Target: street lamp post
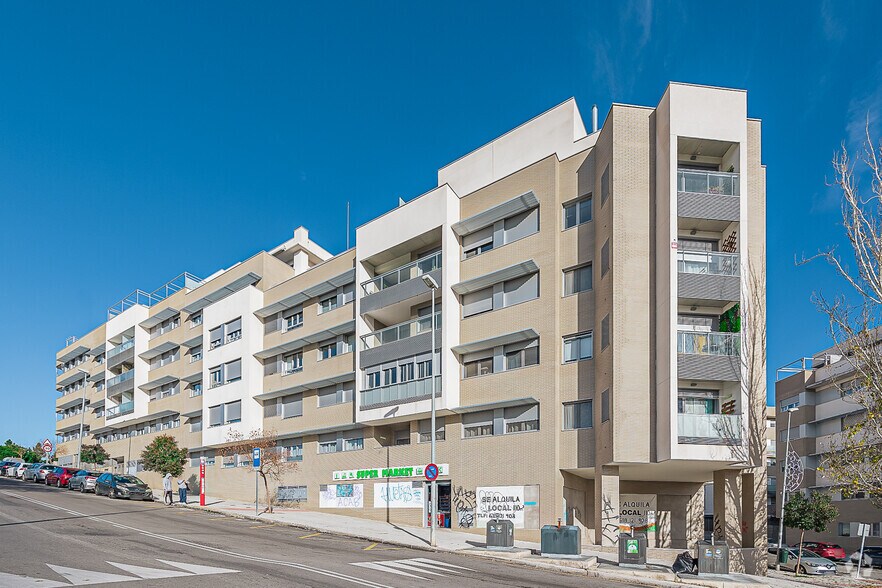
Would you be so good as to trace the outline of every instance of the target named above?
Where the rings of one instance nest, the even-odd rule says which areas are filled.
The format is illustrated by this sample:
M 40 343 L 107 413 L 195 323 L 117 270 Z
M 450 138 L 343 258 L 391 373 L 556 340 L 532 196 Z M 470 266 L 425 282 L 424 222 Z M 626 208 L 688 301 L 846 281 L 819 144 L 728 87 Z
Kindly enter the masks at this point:
M 782 409 L 788 413 L 788 417 L 786 439 L 784 455 L 784 471 L 781 498 L 778 545 L 776 565 L 776 570 L 780 572 L 781 556 L 781 552 L 783 540 L 784 522 L 784 508 L 786 500 L 787 486 L 787 476 L 788 472 L 787 461 L 789 454 L 790 433 L 792 414 L 799 410 L 798 404 L 792 404 Z
M 83 430 L 84 426 L 85 408 L 86 392 L 87 388 L 86 383 L 84 380 L 83 391 L 81 402 L 81 420 L 79 428 L 77 459 L 76 465 L 78 469 L 81 463 L 81 459 L 80 455 L 82 446 Z M 90 374 L 85 370 L 79 368 L 76 370 L 84 374 L 84 379 L 87 380 Z
M 436 463 L 436 411 L 435 388 L 436 369 L 435 364 L 435 293 L 439 286 L 436 280 L 428 274 L 423 274 L 422 279 L 431 292 L 431 375 L 430 379 L 431 401 L 430 437 L 431 453 L 430 463 Z M 436 547 L 436 536 L 435 531 L 437 524 L 437 479 L 431 481 L 430 543 L 432 547 Z

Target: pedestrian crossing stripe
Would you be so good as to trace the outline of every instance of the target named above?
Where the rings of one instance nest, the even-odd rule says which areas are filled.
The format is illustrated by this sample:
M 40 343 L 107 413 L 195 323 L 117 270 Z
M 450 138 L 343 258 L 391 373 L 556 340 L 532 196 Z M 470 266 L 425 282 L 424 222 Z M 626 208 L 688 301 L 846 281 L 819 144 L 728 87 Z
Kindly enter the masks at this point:
M 474 571 L 465 567 L 427 558 L 410 558 L 406 559 L 364 562 L 356 562 L 351 564 L 363 568 L 424 580 L 431 579 L 424 576 L 435 576 L 442 577 L 446 574 L 462 574 L 461 570 Z
M 17 588 L 30 587 L 53 588 L 134 581 L 217 574 L 238 573 L 238 570 L 163 560 L 156 560 L 162 563 L 177 569 L 166 569 L 154 568 L 111 562 L 106 563 L 132 575 L 126 575 L 82 569 L 50 564 L 46 564 L 50 569 L 65 579 L 64 582 L 5 573 L 0 573 L 0 588 Z

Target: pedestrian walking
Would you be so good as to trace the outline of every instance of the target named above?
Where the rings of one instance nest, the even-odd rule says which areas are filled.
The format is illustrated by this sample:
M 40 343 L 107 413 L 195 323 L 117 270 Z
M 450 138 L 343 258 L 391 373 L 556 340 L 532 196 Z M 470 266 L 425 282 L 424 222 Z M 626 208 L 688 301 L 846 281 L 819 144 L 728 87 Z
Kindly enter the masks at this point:
M 173 502 L 172 481 L 172 477 L 170 473 L 167 473 L 163 479 L 164 501 L 167 505 L 171 506 Z
M 189 488 L 188 482 L 184 479 L 180 479 L 178 482 L 179 502 L 182 504 L 186 504 L 187 500 L 187 495 Z

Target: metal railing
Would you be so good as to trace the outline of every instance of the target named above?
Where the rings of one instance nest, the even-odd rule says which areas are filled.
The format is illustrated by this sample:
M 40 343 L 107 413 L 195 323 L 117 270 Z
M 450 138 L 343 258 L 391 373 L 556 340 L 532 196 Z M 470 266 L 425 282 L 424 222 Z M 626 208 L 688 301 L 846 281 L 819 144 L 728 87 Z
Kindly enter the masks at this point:
M 125 351 L 133 347 L 134 345 L 134 340 L 128 340 L 122 344 L 107 351 L 105 356 L 105 360 L 108 360 Z
M 709 172 L 694 170 L 677 170 L 677 192 L 734 196 L 739 196 L 739 173 Z
M 134 412 L 134 401 L 129 401 L 120 404 L 114 407 L 108 408 L 105 413 L 105 418 L 109 419 L 113 418 Z
M 361 336 L 362 344 L 362 350 L 371 349 L 383 345 L 412 337 L 424 333 L 430 332 L 432 327 L 432 321 L 431 316 L 424 316 Z M 435 326 L 436 330 L 441 330 L 441 311 L 435 312 Z
M 678 272 L 682 273 L 730 276 L 740 276 L 740 256 L 736 253 L 729 253 L 694 251 L 686 251 L 678 251 L 677 255 L 678 267 Z
M 150 293 L 137 289 L 125 297 L 107 309 L 108 319 L 118 315 L 135 305 L 150 307 L 165 299 L 175 293 L 183 289 L 194 289 L 202 284 L 203 280 L 185 271 Z
M 370 295 L 396 285 L 407 281 L 440 268 L 442 264 L 442 257 L 440 251 L 433 254 L 409 263 L 389 272 L 383 274 L 361 284 L 364 295 Z
M 690 354 L 725 356 L 740 356 L 740 333 L 704 332 L 682 332 L 677 332 L 677 353 Z
M 105 382 L 107 389 L 113 386 L 127 381 L 133 378 L 135 373 L 134 369 L 109 379 Z
M 724 414 L 690 414 L 680 413 L 677 415 L 678 435 L 681 443 L 698 444 L 705 443 L 709 440 L 714 444 L 727 441 L 739 441 L 742 437 L 742 415 Z
M 433 376 L 425 378 L 403 382 L 361 391 L 360 405 L 362 409 L 375 405 L 407 401 L 415 398 L 426 397 L 431 397 Z M 434 376 L 434 390 L 437 395 L 441 390 L 441 376 Z

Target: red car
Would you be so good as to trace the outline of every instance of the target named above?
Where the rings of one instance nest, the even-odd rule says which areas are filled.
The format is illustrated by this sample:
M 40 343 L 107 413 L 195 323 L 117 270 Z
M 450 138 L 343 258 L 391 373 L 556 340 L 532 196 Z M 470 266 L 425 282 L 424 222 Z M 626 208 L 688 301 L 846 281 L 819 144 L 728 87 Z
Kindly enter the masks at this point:
M 843 561 L 847 558 L 844 549 L 839 545 L 830 543 L 807 541 L 798 545 L 802 548 L 811 551 L 825 558 L 835 561 Z
M 79 470 L 75 468 L 59 467 L 55 467 L 52 471 L 47 474 L 45 479 L 46 485 L 54 485 L 59 488 L 63 487 L 67 487 L 70 478 Z

